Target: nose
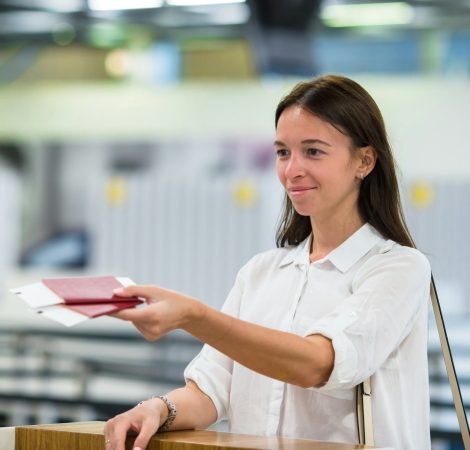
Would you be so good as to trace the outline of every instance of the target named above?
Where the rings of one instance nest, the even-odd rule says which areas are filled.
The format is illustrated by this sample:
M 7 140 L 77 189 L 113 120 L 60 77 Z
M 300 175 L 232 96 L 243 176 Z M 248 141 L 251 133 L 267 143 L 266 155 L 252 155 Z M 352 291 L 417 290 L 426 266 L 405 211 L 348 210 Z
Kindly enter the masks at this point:
M 304 160 L 303 162 L 302 156 L 294 152 L 290 156 L 285 167 L 285 174 L 286 178 L 291 179 L 302 177 L 305 173 Z

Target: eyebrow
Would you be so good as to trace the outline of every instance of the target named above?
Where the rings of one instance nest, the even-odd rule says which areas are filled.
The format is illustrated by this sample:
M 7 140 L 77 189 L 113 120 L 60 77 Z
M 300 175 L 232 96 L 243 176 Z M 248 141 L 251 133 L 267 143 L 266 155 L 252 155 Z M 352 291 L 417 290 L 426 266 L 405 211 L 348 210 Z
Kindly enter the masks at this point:
M 322 144 L 330 147 L 332 146 L 328 143 L 319 139 L 307 139 L 300 142 L 303 144 Z M 282 146 L 286 146 L 285 145 L 282 141 L 277 141 L 277 139 L 274 143 L 274 145 Z

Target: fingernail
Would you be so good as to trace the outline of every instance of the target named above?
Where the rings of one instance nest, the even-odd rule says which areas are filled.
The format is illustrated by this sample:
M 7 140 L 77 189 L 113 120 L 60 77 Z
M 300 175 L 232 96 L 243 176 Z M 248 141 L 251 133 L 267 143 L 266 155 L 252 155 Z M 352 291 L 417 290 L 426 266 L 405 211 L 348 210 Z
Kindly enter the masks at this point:
M 125 291 L 124 290 L 123 288 L 117 288 L 112 291 L 116 294 L 121 294 Z
M 139 447 L 134 447 L 134 449 L 132 450 L 143 450 Z

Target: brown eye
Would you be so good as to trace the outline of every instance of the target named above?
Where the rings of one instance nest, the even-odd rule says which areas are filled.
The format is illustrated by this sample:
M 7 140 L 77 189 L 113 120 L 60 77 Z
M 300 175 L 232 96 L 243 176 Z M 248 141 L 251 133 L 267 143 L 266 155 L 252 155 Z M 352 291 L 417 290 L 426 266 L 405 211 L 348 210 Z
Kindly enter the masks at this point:
M 310 156 L 318 156 L 322 154 L 323 152 L 321 150 L 313 148 L 309 148 L 308 150 L 307 148 L 307 154 Z

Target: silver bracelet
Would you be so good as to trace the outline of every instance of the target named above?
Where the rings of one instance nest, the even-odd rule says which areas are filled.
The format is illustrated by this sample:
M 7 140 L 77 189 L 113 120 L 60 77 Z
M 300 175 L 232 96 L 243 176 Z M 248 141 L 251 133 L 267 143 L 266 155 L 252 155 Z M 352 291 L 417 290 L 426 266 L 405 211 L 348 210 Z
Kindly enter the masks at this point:
M 168 416 L 164 423 L 159 427 L 158 432 L 164 432 L 169 431 L 171 425 L 175 419 L 177 414 L 177 409 L 175 404 L 169 400 L 166 396 L 159 395 L 157 396 L 152 397 L 154 398 L 158 398 L 162 400 L 165 404 L 168 410 Z
M 162 400 L 165 404 L 168 410 L 168 414 L 167 418 L 163 424 L 158 428 L 157 432 L 164 432 L 168 431 L 171 425 L 175 419 L 177 414 L 177 410 L 176 405 L 172 402 L 165 396 L 160 395 L 156 395 L 151 397 L 151 399 L 158 398 Z M 146 401 L 141 401 L 136 405 L 139 406 L 141 405 Z

